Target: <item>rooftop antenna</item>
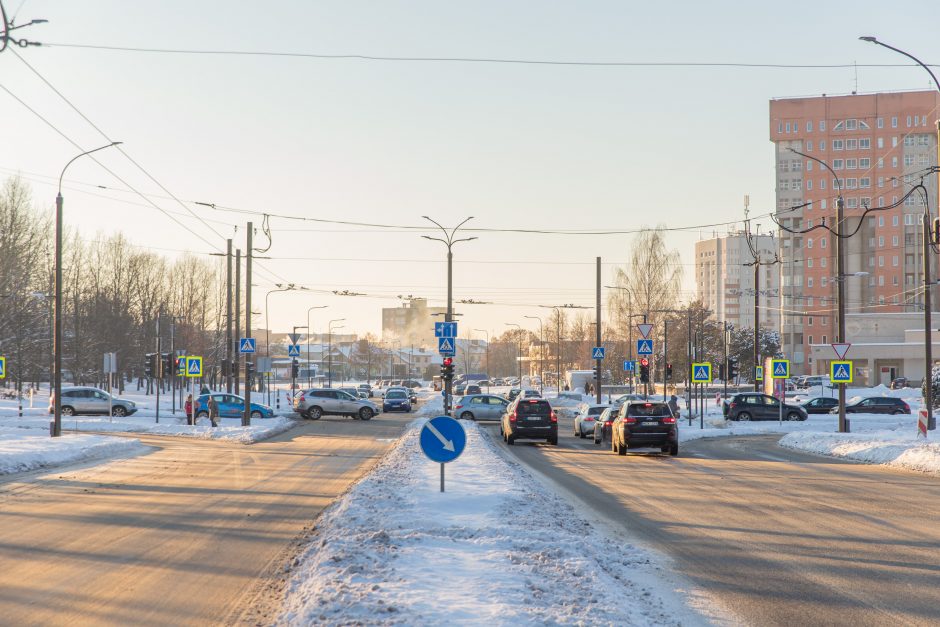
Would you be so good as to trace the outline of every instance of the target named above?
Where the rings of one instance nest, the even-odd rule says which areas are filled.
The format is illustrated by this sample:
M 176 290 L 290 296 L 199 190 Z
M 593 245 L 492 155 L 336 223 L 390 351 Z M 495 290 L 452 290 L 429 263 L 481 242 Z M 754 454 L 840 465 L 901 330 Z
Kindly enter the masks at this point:
M 856 95 L 858 91 L 858 70 L 857 61 L 853 61 L 854 71 L 854 78 L 855 88 L 851 94 Z

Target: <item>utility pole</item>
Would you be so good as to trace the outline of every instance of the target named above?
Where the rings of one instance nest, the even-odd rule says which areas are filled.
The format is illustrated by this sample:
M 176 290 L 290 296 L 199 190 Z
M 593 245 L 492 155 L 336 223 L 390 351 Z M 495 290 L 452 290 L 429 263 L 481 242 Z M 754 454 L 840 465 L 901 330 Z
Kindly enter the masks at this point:
M 663 401 L 667 401 L 667 389 L 668 381 L 667 377 L 668 359 L 668 320 L 664 315 L 663 320 L 663 362 L 662 366 L 663 372 Z
M 845 320 L 846 316 L 845 303 L 845 286 L 844 247 L 843 233 L 844 217 L 844 202 L 840 181 L 839 194 L 837 201 L 837 213 L 835 229 L 837 264 L 837 282 L 838 334 L 837 343 L 845 343 Z M 838 422 L 839 432 L 848 432 L 850 428 L 846 416 L 845 408 L 846 396 L 844 383 L 838 383 L 839 418 Z M 929 259 L 927 252 L 928 248 L 925 248 L 925 260 Z M 925 236 L 929 237 L 929 233 L 925 229 Z M 925 276 L 929 272 L 925 265 Z M 929 310 L 927 314 L 929 321 Z
M 599 347 L 602 346 L 601 313 L 601 258 L 599 255 L 596 259 L 596 340 L 595 346 Z M 597 405 L 602 403 L 602 359 L 596 359 L 596 388 L 595 392 Z
M 754 371 L 753 375 L 754 379 L 754 388 L 755 392 L 760 391 L 760 384 L 757 380 L 756 373 L 756 368 L 760 363 L 760 336 L 759 331 L 760 327 L 759 318 L 760 275 L 760 263 L 759 256 L 754 260 L 754 310 L 753 349 Z
M 162 385 L 162 359 L 160 329 L 160 319 L 162 315 L 162 309 L 158 313 L 155 325 L 156 335 L 156 362 L 154 365 L 154 375 L 156 379 L 156 396 L 155 407 L 156 423 L 159 423 L 160 411 L 160 397 Z
M 251 323 L 252 307 L 251 300 L 252 290 L 253 226 L 252 222 L 247 222 L 247 229 L 246 277 L 245 284 L 245 301 L 246 337 L 251 339 L 252 335 Z M 244 413 L 242 419 L 242 426 L 250 426 L 251 406 L 251 371 L 249 368 L 249 359 L 252 355 L 245 353 L 245 385 L 244 402 L 245 400 Z
M 226 348 L 225 352 L 226 368 L 226 392 L 231 395 L 233 386 L 233 373 L 234 369 L 233 360 L 233 355 L 234 339 L 232 333 L 232 317 L 233 313 L 232 302 L 233 295 L 232 284 L 232 257 L 233 239 L 227 239 L 226 266 Z
M 723 321 L 723 357 L 725 366 L 724 389 L 723 399 L 727 399 L 728 395 L 728 381 L 730 372 L 728 354 L 728 325 L 726 321 Z
M 234 341 L 239 341 L 241 330 L 240 326 L 241 322 L 241 314 L 240 310 L 241 296 L 241 250 L 236 248 L 235 265 L 235 287 L 234 310 L 234 320 L 235 324 L 234 335 Z M 234 356 L 233 363 L 234 394 L 238 395 L 240 391 L 240 387 L 239 383 L 240 377 L 240 352 Z

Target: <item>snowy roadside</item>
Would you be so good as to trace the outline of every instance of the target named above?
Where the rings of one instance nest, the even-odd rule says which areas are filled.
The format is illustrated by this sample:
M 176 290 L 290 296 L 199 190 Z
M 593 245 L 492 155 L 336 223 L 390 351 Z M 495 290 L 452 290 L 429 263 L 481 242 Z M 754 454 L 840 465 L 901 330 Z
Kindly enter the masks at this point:
M 666 577 L 666 572 L 647 552 L 601 530 L 582 517 L 573 506 L 534 479 L 520 466 L 506 462 L 474 423 L 464 422 L 468 446 L 460 458 L 447 466 L 447 492 L 439 493 L 439 465 L 425 459 L 417 438 L 425 420 L 441 411 L 440 400 L 432 400 L 374 471 L 356 485 L 321 517 L 313 541 L 295 562 L 279 624 L 396 624 L 419 625 L 462 624 L 514 625 L 573 624 L 646 625 L 706 624 L 708 620 L 688 607 Z
M 778 442 L 781 446 L 824 455 L 849 459 L 863 462 L 931 473 L 940 473 L 940 442 L 929 442 L 910 434 L 901 435 L 893 431 L 882 431 L 866 433 L 835 433 L 801 432 L 787 434 Z
M 103 460 L 123 455 L 132 455 L 148 450 L 139 440 L 97 435 L 66 435 L 56 438 L 49 437 L 47 428 L 45 432 L 37 430 L 0 427 L 0 475 L 21 472 L 79 462 L 93 460 Z

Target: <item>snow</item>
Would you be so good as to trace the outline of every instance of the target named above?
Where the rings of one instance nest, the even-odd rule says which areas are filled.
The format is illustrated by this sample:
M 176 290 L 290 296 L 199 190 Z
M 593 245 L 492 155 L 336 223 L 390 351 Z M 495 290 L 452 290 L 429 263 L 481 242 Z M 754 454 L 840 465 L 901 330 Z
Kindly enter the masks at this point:
M 638 625 L 704 624 L 706 620 L 687 606 L 667 570 L 652 555 L 586 519 L 572 505 L 530 476 L 523 466 L 499 456 L 488 436 L 473 422 L 461 421 L 468 435 L 465 452 L 446 468 L 446 492 L 440 493 L 440 466 L 428 460 L 420 449 L 418 436 L 425 421 L 441 411 L 440 399 L 433 399 L 375 469 L 325 512 L 317 524 L 317 534 L 300 557 L 294 560 L 283 612 L 276 623 L 288 625 L 326 624 L 491 625 L 597 624 Z
M 45 432 L 33 429 L 11 428 L 0 425 L 0 475 L 28 471 L 41 468 L 91 460 L 107 459 L 123 455 L 132 455 L 147 450 L 140 440 L 96 435 L 66 435 L 56 438 L 50 438 L 47 427 Z

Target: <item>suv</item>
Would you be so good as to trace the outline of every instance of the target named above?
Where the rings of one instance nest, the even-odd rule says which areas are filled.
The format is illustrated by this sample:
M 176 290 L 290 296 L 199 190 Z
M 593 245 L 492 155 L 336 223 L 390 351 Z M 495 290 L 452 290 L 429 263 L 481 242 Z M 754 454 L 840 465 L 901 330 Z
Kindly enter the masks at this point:
M 831 386 L 829 375 L 814 375 L 804 377 L 796 383 L 796 388 L 807 389 L 818 386 Z
M 853 403 L 847 403 L 845 409 L 846 413 L 897 414 L 911 414 L 910 406 L 902 399 L 889 397 L 872 397 L 855 400 L 857 401 Z M 830 413 L 838 413 L 838 407 L 834 407 Z
M 304 418 L 318 420 L 324 415 L 342 415 L 363 420 L 369 420 L 375 415 L 379 413 L 379 409 L 371 400 L 356 398 L 342 390 L 319 388 L 305 390 L 294 398 L 294 410 Z
M 358 390 L 360 394 L 365 394 L 367 398 L 371 398 L 373 396 L 373 392 L 371 387 L 368 383 L 358 384 Z
M 728 404 L 726 415 L 727 420 L 741 421 L 760 420 L 777 420 L 780 415 L 780 402 L 775 397 L 759 393 L 743 393 L 734 395 Z M 802 406 L 783 403 L 783 418 L 789 421 L 798 420 L 806 420 L 808 416 L 807 412 Z
M 633 401 L 624 403 L 611 424 L 611 441 L 612 451 L 625 456 L 629 448 L 660 448 L 661 452 L 674 456 L 679 454 L 678 429 L 677 420 L 667 402 L 639 402 Z
M 527 399 L 519 396 L 506 408 L 506 413 L 502 415 L 500 430 L 504 440 L 507 444 L 512 445 L 518 439 L 545 439 L 549 444 L 558 445 L 558 422 L 557 417 L 549 402 L 543 399 L 535 398 Z
M 111 415 L 118 417 L 128 416 L 135 413 L 138 409 L 135 402 L 111 396 L 106 392 L 94 387 L 69 387 L 62 390 L 61 412 L 62 416 L 69 416 L 83 414 L 109 414 L 109 399 Z M 54 413 L 54 392 L 50 397 L 49 414 Z

